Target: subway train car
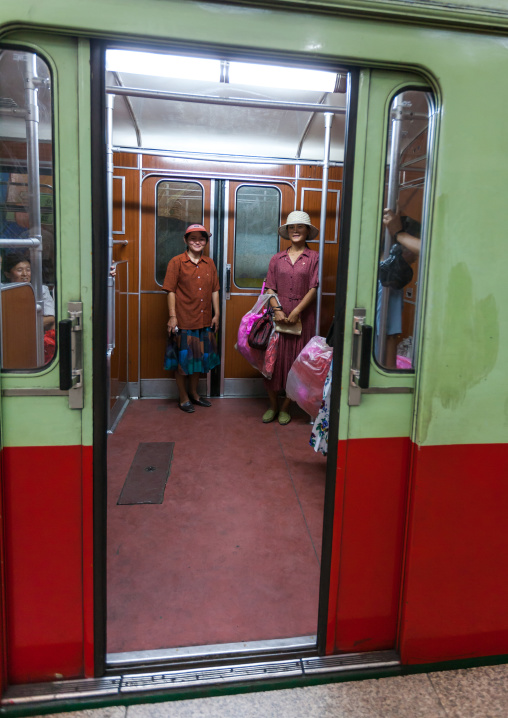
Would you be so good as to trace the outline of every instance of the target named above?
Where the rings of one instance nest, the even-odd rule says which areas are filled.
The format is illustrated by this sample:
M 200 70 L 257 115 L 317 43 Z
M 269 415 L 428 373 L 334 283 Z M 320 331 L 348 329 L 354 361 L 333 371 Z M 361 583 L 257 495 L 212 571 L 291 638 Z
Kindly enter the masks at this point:
M 508 179 L 505 80 L 508 11 L 500 0 L 422 3 L 400 0 L 157 1 L 99 0 L 36 3 L 22 0 L 0 8 L 1 275 L 0 648 L 1 712 L 17 714 L 84 705 L 157 699 L 225 690 L 247 690 L 505 660 L 508 655 L 508 473 L 506 372 L 508 333 L 500 311 L 508 302 L 504 269 Z M 294 404 L 290 424 L 261 421 L 268 404 L 262 376 L 236 349 L 241 320 L 262 293 L 270 258 L 290 245 L 277 231 L 294 210 L 306 212 L 318 232 L 307 244 L 318 256 L 315 335 L 327 338 L 333 358 L 318 417 Z M 218 268 L 220 364 L 199 379 L 199 391 L 212 405 L 179 412 L 175 374 L 166 368 L 168 305 L 164 282 L 168 261 L 184 251 L 184 229 L 202 223 L 212 235 L 204 250 Z M 400 262 L 409 274 L 396 283 L 386 278 L 387 266 Z

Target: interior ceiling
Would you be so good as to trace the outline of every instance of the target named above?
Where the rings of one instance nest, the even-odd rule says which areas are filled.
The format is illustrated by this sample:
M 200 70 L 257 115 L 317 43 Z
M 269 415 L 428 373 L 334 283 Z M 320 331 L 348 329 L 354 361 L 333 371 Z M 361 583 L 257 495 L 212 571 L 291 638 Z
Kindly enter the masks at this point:
M 324 116 L 308 112 L 251 108 L 157 99 L 129 98 L 132 109 L 131 114 L 125 97 L 116 96 L 114 101 L 113 144 L 118 147 L 138 147 L 138 141 L 133 116 L 138 126 L 142 147 L 148 149 L 195 153 L 238 155 L 254 157 L 297 158 L 322 161 L 324 149 Z M 318 91 L 265 88 L 226 83 L 217 83 L 129 74 L 120 72 L 107 72 L 107 84 L 142 89 L 249 99 L 322 104 L 345 108 L 346 93 L 325 93 Z M 345 126 L 345 114 L 335 115 L 332 126 L 330 160 L 343 162 Z

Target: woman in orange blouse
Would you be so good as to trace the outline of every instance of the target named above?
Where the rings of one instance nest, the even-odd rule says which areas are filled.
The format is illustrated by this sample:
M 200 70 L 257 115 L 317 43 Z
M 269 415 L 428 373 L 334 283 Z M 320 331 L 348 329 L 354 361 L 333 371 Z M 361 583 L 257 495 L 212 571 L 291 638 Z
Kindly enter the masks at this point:
M 199 396 L 197 391 L 200 374 L 208 372 L 221 362 L 217 352 L 216 334 L 219 326 L 219 284 L 216 268 L 211 258 L 202 254 L 210 235 L 203 225 L 193 224 L 187 228 L 184 237 L 186 251 L 169 261 L 163 287 L 168 293 L 169 320 L 167 325 L 169 338 L 164 367 L 169 370 L 174 370 L 179 394 L 179 408 L 186 413 L 194 413 L 194 405 L 210 407 L 211 403 L 206 399 Z M 189 389 L 186 385 L 185 376 L 189 376 Z

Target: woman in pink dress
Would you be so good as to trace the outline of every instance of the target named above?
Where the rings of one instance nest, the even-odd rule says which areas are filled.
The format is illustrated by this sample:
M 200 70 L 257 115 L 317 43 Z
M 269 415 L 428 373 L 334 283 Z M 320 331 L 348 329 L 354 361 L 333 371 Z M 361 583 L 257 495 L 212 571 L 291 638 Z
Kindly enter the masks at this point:
M 266 282 L 268 293 L 276 294 L 280 304 L 275 297 L 269 301 L 273 309 L 275 321 L 294 326 L 300 318 L 303 332 L 299 335 L 280 332 L 277 357 L 272 378 L 265 381 L 271 407 L 263 414 L 263 423 L 269 423 L 278 416 L 279 424 L 286 425 L 292 420 L 289 411 L 290 399 L 284 398 L 279 412 L 278 393 L 285 388 L 288 373 L 296 357 L 315 333 L 316 311 L 315 304 L 318 282 L 318 254 L 307 246 L 306 241 L 316 238 L 319 233 L 318 229 L 311 224 L 309 214 L 299 211 L 289 213 L 286 223 L 279 228 L 279 235 L 291 241 L 291 245 L 287 250 L 277 253 L 270 261 Z

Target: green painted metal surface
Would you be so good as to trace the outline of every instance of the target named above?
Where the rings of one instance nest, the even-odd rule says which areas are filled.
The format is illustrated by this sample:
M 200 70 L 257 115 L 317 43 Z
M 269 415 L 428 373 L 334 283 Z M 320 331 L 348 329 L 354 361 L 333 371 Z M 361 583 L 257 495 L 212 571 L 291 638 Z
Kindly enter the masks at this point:
M 23 47 L 39 54 L 51 68 L 54 123 L 54 146 L 57 289 L 57 320 L 68 316 L 67 305 L 69 301 L 83 301 L 84 318 L 83 334 L 89 350 L 85 353 L 84 385 L 85 389 L 85 407 L 83 411 L 69 409 L 67 397 L 23 397 L 9 396 L 4 399 L 2 422 L 4 446 L 28 446 L 92 444 L 91 381 L 91 255 L 90 120 L 90 82 L 88 41 L 40 33 L 14 32 L 3 38 L 5 47 Z M 2 375 L 2 389 L 57 389 L 59 385 L 59 361 L 55 361 L 39 373 L 10 373 Z
M 413 72 L 430 84 L 439 100 L 437 159 L 434 175 L 423 329 L 415 398 L 418 414 L 411 436 L 420 444 L 506 442 L 508 407 L 504 389 L 508 350 L 508 329 L 501 312 L 508 303 L 508 286 L 504 274 L 505 234 L 508 223 L 508 204 L 505 199 L 508 182 L 508 140 L 504 120 L 508 111 L 508 95 L 503 89 L 507 48 L 502 13 L 493 0 L 483 15 L 470 1 L 468 12 L 488 24 L 499 9 L 496 33 L 482 33 L 445 26 L 391 22 L 388 8 L 405 8 L 405 17 L 419 23 L 424 14 L 423 3 L 411 3 L 416 12 L 408 16 L 407 3 L 333 3 L 334 12 L 326 15 L 307 11 L 289 13 L 272 3 L 271 8 L 172 1 L 60 2 L 48 0 L 42 5 L 20 0 L 12 7 L 0 7 L 0 26 L 25 25 L 28 38 L 32 27 L 56 28 L 65 33 L 126 39 L 167 50 L 173 47 L 227 57 L 235 55 L 326 65 L 347 64 L 369 68 Z M 57 123 L 60 200 L 59 214 L 62 290 L 59 309 L 79 291 L 87 306 L 85 329 L 90 342 L 90 247 L 89 188 L 87 64 L 86 41 L 79 46 L 55 37 L 48 41 L 60 90 Z M 379 197 L 369 176 L 362 185 L 355 175 L 355 188 L 363 199 L 353 205 L 349 308 L 360 298 L 353 289 L 359 267 L 361 284 L 372 294 L 375 276 L 359 266 L 359 243 L 367 215 L 374 226 L 379 220 Z M 87 387 L 83 440 L 91 442 L 90 388 L 90 356 L 86 366 Z M 381 416 L 373 410 L 372 419 L 363 424 L 362 435 L 379 436 Z M 52 370 L 30 380 L 35 385 L 54 384 Z M 387 424 L 400 403 L 399 397 L 386 401 Z M 7 377 L 2 386 L 26 386 L 26 377 Z M 359 123 L 364 124 L 371 97 L 368 93 L 362 100 Z M 440 8 L 450 24 L 453 19 L 452 2 Z M 352 7 L 370 7 L 361 18 L 352 16 Z M 439 10 L 439 4 L 426 3 L 428 17 Z M 376 131 L 379 144 L 385 142 L 382 123 Z M 357 148 L 357 172 L 362 168 Z M 386 10 L 385 23 L 377 21 Z M 18 440 L 11 431 L 9 441 Z

